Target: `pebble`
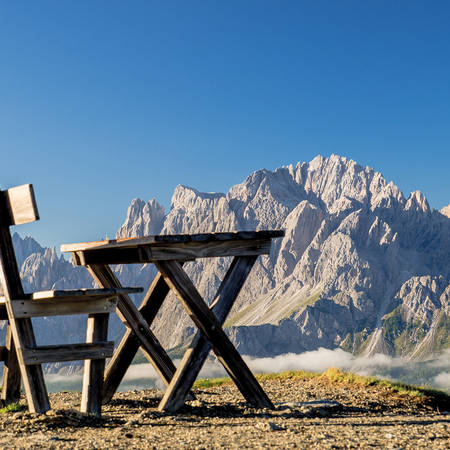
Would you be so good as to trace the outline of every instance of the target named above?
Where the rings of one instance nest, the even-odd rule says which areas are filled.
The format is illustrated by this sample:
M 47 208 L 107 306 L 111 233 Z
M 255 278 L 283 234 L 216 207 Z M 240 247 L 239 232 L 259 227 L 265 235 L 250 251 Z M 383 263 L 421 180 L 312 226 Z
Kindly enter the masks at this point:
M 417 399 L 399 396 L 372 386 L 349 386 L 318 380 L 291 379 L 264 380 L 263 387 L 276 406 L 275 410 L 253 408 L 244 402 L 238 390 L 231 384 L 195 391 L 196 400 L 187 403 L 184 409 L 175 414 L 161 413 L 156 408 L 162 393 L 156 390 L 132 391 L 116 394 L 112 402 L 104 407 L 103 418 L 99 420 L 79 412 L 80 396 L 76 393 L 51 394 L 52 410 L 43 415 L 28 414 L 27 410 L 0 415 L 0 448 L 55 448 L 59 449 L 122 448 L 196 448 L 285 448 L 318 449 L 347 448 L 450 449 L 450 419 L 436 408 Z M 440 411 L 448 411 L 450 406 L 440 405 Z

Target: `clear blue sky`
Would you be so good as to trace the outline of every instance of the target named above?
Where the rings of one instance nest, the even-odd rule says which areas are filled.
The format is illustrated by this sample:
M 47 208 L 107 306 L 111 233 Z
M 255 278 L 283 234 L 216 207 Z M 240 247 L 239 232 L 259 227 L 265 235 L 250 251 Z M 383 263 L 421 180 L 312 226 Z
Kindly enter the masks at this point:
M 50 246 L 112 236 L 123 221 L 131 199 L 155 197 L 168 208 L 176 184 L 189 185 L 205 191 L 225 191 L 255 170 L 311 160 L 316 155 L 340 154 L 377 169 L 406 192 L 421 190 L 435 209 L 450 203 L 450 1 L 315 1 L 191 1 L 12 1 L 0 0 L 0 187 L 5 188 L 32 181 L 36 189 L 42 221 L 16 229 Z

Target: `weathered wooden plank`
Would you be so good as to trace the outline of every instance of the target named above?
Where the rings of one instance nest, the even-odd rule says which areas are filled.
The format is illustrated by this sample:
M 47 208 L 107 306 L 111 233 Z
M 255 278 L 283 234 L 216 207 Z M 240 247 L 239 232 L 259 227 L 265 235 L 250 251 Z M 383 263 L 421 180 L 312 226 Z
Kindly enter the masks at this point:
M 188 394 L 200 371 L 204 364 L 211 349 L 211 344 L 202 332 L 198 331 L 191 344 L 185 353 L 181 362 L 157 409 L 173 412 L 183 406 Z M 218 322 L 222 325 L 225 321 L 241 289 L 257 258 L 255 255 L 250 257 L 236 257 L 232 262 L 226 274 L 210 307 Z
M 56 298 L 49 300 L 11 300 L 11 305 L 13 313 L 16 318 L 24 318 L 67 315 L 84 314 L 107 313 L 115 312 L 117 303 L 117 297 L 106 299 L 85 296 L 82 298 L 78 297 L 74 301 L 72 296 L 69 300 L 62 298 Z
M 108 341 L 106 342 L 85 343 L 60 345 L 38 346 L 34 348 L 28 348 L 22 349 L 23 357 L 25 364 L 33 365 L 34 364 L 40 364 L 52 362 L 59 362 L 92 359 L 104 359 L 112 356 L 114 349 L 114 341 Z
M 77 265 L 84 265 L 101 264 L 106 261 L 110 264 L 142 263 L 153 262 L 161 260 L 171 260 L 184 261 L 193 260 L 197 258 L 216 257 L 239 256 L 249 256 L 266 254 L 270 253 L 271 239 L 259 239 L 257 240 L 244 240 L 222 241 L 198 242 L 161 245 L 142 245 L 136 248 L 116 248 L 81 251 L 76 252 L 76 256 L 73 261 Z
M 284 236 L 284 230 L 262 230 L 258 231 L 243 231 L 215 233 L 186 234 L 172 235 L 154 235 L 142 237 L 126 238 L 115 240 L 108 240 L 67 244 L 61 245 L 61 252 L 71 252 L 98 249 L 133 247 L 150 244 L 169 244 L 204 243 L 216 241 L 249 240 L 270 239 Z
M 119 294 L 124 293 L 139 293 L 143 291 L 143 287 L 127 287 L 127 288 L 95 289 L 60 290 L 39 291 L 31 293 L 24 294 L 20 300 L 39 300 L 43 301 L 47 300 L 60 299 L 68 301 L 71 300 L 93 300 L 101 298 L 110 298 L 115 297 Z M 0 296 L 0 305 L 6 303 L 5 296 Z
M 117 306 L 117 313 L 126 326 L 132 330 L 139 340 L 142 349 L 153 366 L 162 379 L 163 379 L 167 385 L 170 381 L 176 369 L 172 361 L 150 329 L 148 324 L 127 294 L 120 294 Z M 108 266 L 100 265 L 86 266 L 94 279 L 100 286 L 109 287 L 120 287 L 120 282 Z
M 101 359 L 86 359 L 84 367 L 83 382 L 81 402 L 81 411 L 87 413 L 93 414 L 97 417 L 101 417 L 101 409 L 102 401 L 101 397 L 106 356 Z M 91 343 L 106 341 L 107 337 L 108 324 L 109 314 L 94 314 L 89 316 L 87 325 L 86 342 Z
M 18 401 L 20 397 L 21 378 L 20 369 L 12 336 L 11 326 L 8 324 L 7 328 L 4 351 L 5 352 L 4 357 L 3 377 L 1 397 L 4 403 L 7 404 L 13 403 Z
M 169 286 L 176 294 L 181 303 L 198 328 L 203 332 L 211 343 L 214 351 L 216 355 L 248 402 L 256 406 L 266 408 L 274 408 L 272 403 L 251 372 L 236 349 L 225 334 L 215 316 L 210 310 L 187 275 L 178 263 L 173 261 L 157 261 L 155 264 Z
M 128 327 L 120 343 L 106 369 L 102 395 L 103 403 L 109 402 L 117 390 L 125 374 L 137 352 L 141 344 L 139 338 L 132 330 Z M 153 321 L 169 291 L 169 288 L 163 277 L 158 273 L 149 288 L 139 308 L 139 310 L 147 324 L 149 329 Z M 157 367 L 158 359 L 153 357 L 151 353 L 143 349 L 145 355 L 149 361 L 161 375 L 163 381 L 167 386 L 176 370 L 174 365 L 169 363 L 163 355 L 165 363 L 159 368 Z M 112 282 L 109 276 L 107 281 Z M 159 353 L 162 353 L 159 348 Z
M 30 319 L 15 319 L 9 301 L 15 298 L 22 298 L 24 294 L 21 282 L 8 225 L 0 225 L 0 280 L 2 284 L 13 339 L 17 350 L 16 351 L 27 399 L 28 405 L 31 412 L 42 413 L 46 411 L 50 408 L 47 391 L 45 386 L 42 368 L 41 365 L 25 366 L 20 349 L 27 347 L 35 347 L 36 345 L 32 324 Z M 7 376 L 11 376 L 11 383 L 13 386 L 18 375 L 9 370 Z M 4 217 L 4 204 L 0 203 L 0 217 Z
M 143 292 L 143 287 L 123 287 L 121 288 L 95 289 L 60 290 L 42 291 L 35 292 L 31 294 L 26 294 L 29 299 L 33 300 L 57 298 L 62 297 L 67 298 L 76 297 L 88 297 L 92 298 L 97 297 L 114 297 L 119 294 L 126 293 L 131 294 Z
M 18 225 L 39 220 L 39 215 L 34 194 L 33 186 L 30 184 L 23 185 L 11 188 L 5 191 L 10 217 L 10 225 Z

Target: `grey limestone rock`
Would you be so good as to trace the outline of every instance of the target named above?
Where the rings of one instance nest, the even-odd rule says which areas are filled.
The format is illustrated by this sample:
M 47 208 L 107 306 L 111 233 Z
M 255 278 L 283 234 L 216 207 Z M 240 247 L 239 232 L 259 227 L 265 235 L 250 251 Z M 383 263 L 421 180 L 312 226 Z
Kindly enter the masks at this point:
M 279 168 L 274 171 L 258 170 L 225 193 L 205 193 L 180 185 L 174 191 L 169 213 L 153 199 L 148 202 L 138 199 L 133 200 L 116 237 L 142 236 L 148 234 L 170 234 L 283 228 L 286 236 L 274 241 L 271 254 L 258 259 L 226 322 L 226 331 L 244 354 L 265 356 L 288 352 L 300 352 L 321 347 L 333 348 L 341 347 L 354 353 L 372 354 L 381 352 L 418 359 L 450 346 L 448 300 L 450 289 L 450 221 L 446 207 L 441 212 L 432 210 L 422 193 L 413 191 L 407 199 L 393 182 L 387 182 L 380 173 L 346 158 L 334 155 L 328 157 L 318 156 L 310 162 Z M 60 287 L 86 287 L 91 282 L 86 273 L 31 240 L 15 237 L 24 282 L 29 288 Z M 173 296 L 168 297 L 153 326 L 154 332 L 166 348 L 185 345 L 194 333 L 194 326 Z M 229 265 L 229 258 L 199 259 L 184 266 L 205 299 L 211 301 Z M 115 270 L 124 285 L 149 285 L 156 272 L 151 263 L 141 266 L 116 266 Z M 122 324 L 115 318 L 110 327 L 112 337 L 118 339 L 123 330 Z

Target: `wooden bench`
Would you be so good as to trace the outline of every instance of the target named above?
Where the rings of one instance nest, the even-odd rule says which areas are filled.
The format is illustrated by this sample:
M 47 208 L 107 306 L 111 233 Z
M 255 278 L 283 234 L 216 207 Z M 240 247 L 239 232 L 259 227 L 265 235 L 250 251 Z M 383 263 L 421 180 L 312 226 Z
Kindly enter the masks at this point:
M 0 278 L 3 288 L 3 297 L 0 297 L 0 319 L 8 320 L 5 346 L 0 347 L 0 360 L 4 362 L 3 381 L 1 397 L 5 404 L 20 400 L 20 387 L 22 378 L 30 412 L 42 413 L 50 409 L 49 400 L 41 364 L 45 363 L 78 360 L 85 360 L 81 407 L 81 411 L 101 416 L 101 396 L 105 363 L 105 359 L 113 355 L 114 343 L 107 340 L 107 333 L 109 313 L 116 311 L 117 295 L 142 292 L 142 288 L 121 288 L 65 290 L 54 290 L 25 294 L 23 289 L 10 231 L 10 226 L 36 221 L 39 217 L 32 185 L 28 184 L 0 191 Z M 74 344 L 37 346 L 31 318 L 36 317 L 69 315 L 74 314 L 88 314 L 86 342 Z

